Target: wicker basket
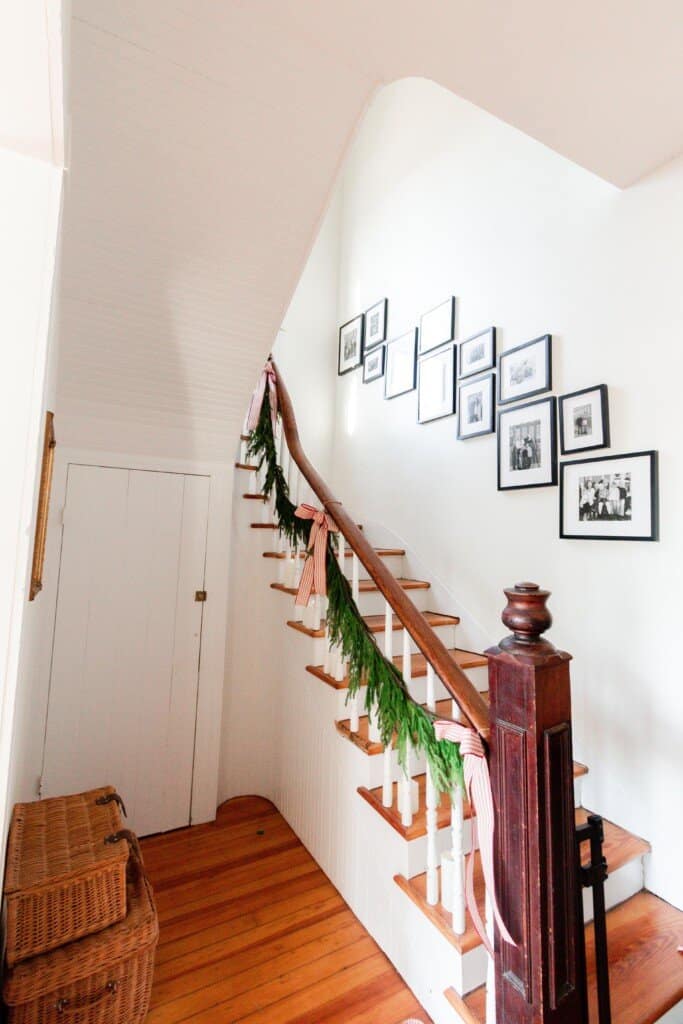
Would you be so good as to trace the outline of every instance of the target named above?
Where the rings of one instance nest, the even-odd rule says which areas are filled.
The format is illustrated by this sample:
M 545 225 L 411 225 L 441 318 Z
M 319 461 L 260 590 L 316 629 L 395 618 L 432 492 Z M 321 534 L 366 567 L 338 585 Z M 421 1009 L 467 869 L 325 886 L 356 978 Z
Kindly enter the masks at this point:
M 126 913 L 126 866 L 129 854 L 128 843 L 108 844 L 104 839 L 121 829 L 119 799 L 111 786 L 81 794 L 15 805 L 8 843 L 5 889 L 7 910 L 6 939 L 6 959 L 9 966 L 97 931 L 123 919 Z
M 155 950 L 158 938 L 158 921 L 151 888 L 136 857 L 132 857 L 128 873 L 127 895 L 129 910 L 125 920 L 97 933 L 22 963 L 7 972 L 4 987 L 8 1024 L 141 1024 L 147 1014 L 152 983 Z

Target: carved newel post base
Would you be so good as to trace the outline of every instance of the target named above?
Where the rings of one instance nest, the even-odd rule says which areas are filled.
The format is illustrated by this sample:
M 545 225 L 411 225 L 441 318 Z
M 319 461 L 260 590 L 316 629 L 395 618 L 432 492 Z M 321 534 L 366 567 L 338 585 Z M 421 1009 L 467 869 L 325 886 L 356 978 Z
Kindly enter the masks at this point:
M 495 847 L 496 889 L 504 921 L 517 944 L 515 948 L 495 937 L 496 1024 L 577 1024 L 586 1020 L 585 979 L 577 909 L 579 882 L 575 859 L 573 775 L 569 656 L 541 637 L 553 621 L 546 605 L 549 593 L 532 583 L 521 583 L 505 591 L 508 601 L 501 620 L 514 632 L 488 652 L 491 707 L 491 775 L 496 816 Z

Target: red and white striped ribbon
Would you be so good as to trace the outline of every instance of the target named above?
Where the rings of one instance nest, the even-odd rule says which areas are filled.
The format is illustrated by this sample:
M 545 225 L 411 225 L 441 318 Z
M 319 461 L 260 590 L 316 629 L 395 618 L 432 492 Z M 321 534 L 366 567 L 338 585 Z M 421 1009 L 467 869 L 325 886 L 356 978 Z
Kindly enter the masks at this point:
M 492 911 L 502 938 L 510 944 L 515 945 L 503 921 L 496 899 L 493 860 L 494 811 L 488 766 L 483 745 L 479 736 L 475 731 L 463 725 L 448 721 L 435 721 L 434 726 L 437 739 L 445 739 L 459 744 L 463 761 L 465 788 L 475 817 L 471 818 L 472 844 L 467 866 L 466 881 L 466 901 L 475 928 L 489 954 L 494 955 L 474 895 L 474 857 L 478 839 L 485 885 L 490 897 Z
M 327 543 L 329 532 L 336 532 L 336 527 L 332 519 L 324 512 L 304 503 L 298 506 L 295 512 L 296 516 L 303 519 L 309 519 L 313 521 L 309 537 L 309 556 L 305 562 L 295 602 L 296 605 L 307 606 L 312 593 L 325 596 L 327 592 L 326 573 L 326 565 Z
M 266 387 L 268 385 L 272 427 L 275 436 L 276 428 L 278 403 L 277 396 L 277 377 L 272 363 L 269 359 L 265 365 L 251 399 L 247 419 L 247 431 L 252 432 L 258 424 Z

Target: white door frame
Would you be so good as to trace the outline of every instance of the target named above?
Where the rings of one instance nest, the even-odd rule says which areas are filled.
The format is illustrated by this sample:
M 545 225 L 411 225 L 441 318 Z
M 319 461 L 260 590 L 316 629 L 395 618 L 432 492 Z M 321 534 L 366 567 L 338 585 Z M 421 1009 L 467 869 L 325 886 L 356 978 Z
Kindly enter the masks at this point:
M 45 718 L 47 722 L 51 660 L 56 620 L 63 514 L 66 498 L 68 468 L 69 464 L 207 476 L 209 480 L 209 502 L 207 531 L 205 588 L 208 594 L 203 614 L 198 690 L 195 750 L 191 806 L 191 824 L 197 824 L 214 820 L 218 801 L 218 784 L 225 664 L 230 538 L 229 528 L 233 480 L 232 464 L 166 458 L 63 447 L 58 445 L 55 452 L 52 499 L 50 517 L 53 527 L 47 531 L 45 586 L 42 596 L 49 611 L 49 632 L 45 646 L 46 695 Z

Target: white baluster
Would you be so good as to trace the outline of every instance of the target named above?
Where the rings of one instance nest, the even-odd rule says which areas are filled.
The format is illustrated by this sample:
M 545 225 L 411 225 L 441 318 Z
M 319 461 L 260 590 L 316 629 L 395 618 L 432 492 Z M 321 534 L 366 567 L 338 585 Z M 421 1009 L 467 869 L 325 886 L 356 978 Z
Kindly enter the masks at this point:
M 409 742 L 406 751 L 405 766 L 401 773 L 399 781 L 399 800 L 403 827 L 411 827 L 413 819 L 411 766 L 412 754 Z M 402 674 L 409 693 L 411 692 L 412 680 L 412 663 L 410 637 L 408 630 L 404 628 L 403 633 L 403 643 Z
M 382 798 L 384 807 L 391 808 L 393 801 L 393 787 L 392 783 L 393 771 L 393 760 L 392 743 L 390 739 L 384 750 Z M 393 614 L 391 606 L 388 601 L 385 601 L 385 621 L 384 652 L 387 659 L 392 662 L 393 654 Z
M 452 861 L 450 901 L 452 913 L 452 927 L 455 934 L 460 935 L 464 934 L 466 925 L 465 910 L 465 875 L 463 790 L 457 783 L 452 793 L 451 814 L 451 827 L 452 847 L 450 852 Z M 445 887 L 445 882 L 442 874 L 442 893 Z
M 310 598 L 309 604 L 312 608 L 312 617 L 311 628 L 317 631 L 321 629 L 322 617 L 322 611 L 321 607 L 322 603 L 322 598 L 316 594 Z
M 435 695 L 435 673 L 432 666 L 428 661 L 427 665 L 426 688 L 426 703 L 429 711 L 434 712 L 436 708 Z
M 401 819 L 403 827 L 409 827 L 413 824 L 412 785 L 411 769 L 412 755 L 409 745 L 406 750 L 405 765 L 401 772 L 399 783 L 399 792 L 398 796 L 401 813 Z
M 358 557 L 354 552 L 352 556 L 352 593 L 353 599 L 358 607 L 359 601 L 359 595 L 360 591 L 359 584 L 359 576 L 360 566 Z
M 438 795 L 433 782 L 429 765 L 427 765 L 426 776 L 426 816 L 427 838 L 427 890 L 426 894 L 428 904 L 434 906 L 439 902 L 439 896 L 437 846 L 437 827 Z

